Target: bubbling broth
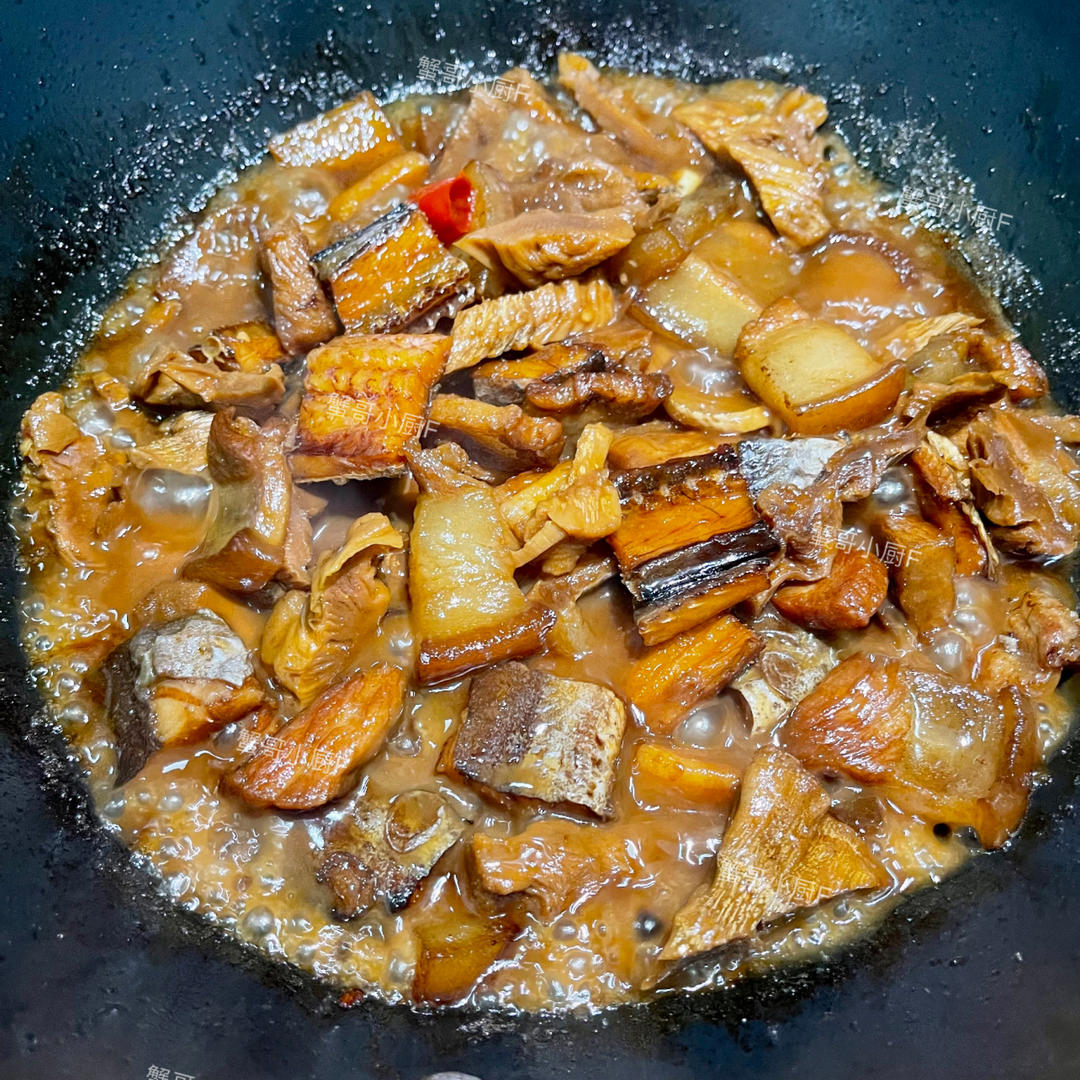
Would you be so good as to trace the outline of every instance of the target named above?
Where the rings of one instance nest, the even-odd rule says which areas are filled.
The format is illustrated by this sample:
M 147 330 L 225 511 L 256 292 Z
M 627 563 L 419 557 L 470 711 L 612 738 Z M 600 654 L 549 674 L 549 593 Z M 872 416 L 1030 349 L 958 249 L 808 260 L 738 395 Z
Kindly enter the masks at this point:
M 703 86 L 607 71 L 566 53 L 548 84 L 516 68 L 487 88 L 379 103 L 366 93 L 271 140 L 269 158 L 214 195 L 184 238 L 133 276 L 64 386 L 39 396 L 22 421 L 23 482 L 12 512 L 22 546 L 22 641 L 104 821 L 154 873 L 172 901 L 343 991 L 422 1006 L 589 1010 L 725 982 L 845 944 L 887 914 L 904 893 L 940 880 L 977 852 L 1006 844 L 1070 719 L 1058 680 L 1080 655 L 1080 623 L 1062 566 L 1080 539 L 1080 421 L 1054 408 L 1042 370 L 939 237 L 894 211 L 825 124 L 825 102 L 801 88 L 743 79 Z

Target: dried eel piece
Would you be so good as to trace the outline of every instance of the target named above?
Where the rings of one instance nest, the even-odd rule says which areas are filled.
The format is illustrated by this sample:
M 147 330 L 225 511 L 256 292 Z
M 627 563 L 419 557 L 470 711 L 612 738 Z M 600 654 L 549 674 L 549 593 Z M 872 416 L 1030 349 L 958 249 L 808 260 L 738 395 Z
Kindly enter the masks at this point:
M 605 326 L 613 320 L 615 312 L 614 296 L 610 287 L 602 278 L 584 284 L 572 279 L 556 284 L 548 284 L 527 292 L 508 295 L 484 301 L 460 313 L 455 320 L 452 336 L 452 346 L 446 368 L 448 374 L 510 351 L 537 347 L 562 340 L 572 335 Z
M 313 351 L 308 357 L 295 444 L 289 459 L 297 481 L 378 477 L 405 474 L 408 453 L 420 450 L 419 437 L 427 422 L 430 389 L 442 374 L 450 339 L 440 335 L 344 335 Z
M 106 683 L 106 713 L 115 732 L 118 751 L 115 785 L 124 784 L 140 771 L 153 752 L 167 746 L 193 741 L 255 709 L 263 699 L 262 689 L 255 677 L 251 655 L 241 639 L 221 617 L 206 610 L 179 619 L 145 627 L 109 655 L 102 668 Z
M 766 572 L 780 544 L 776 536 L 759 517 L 740 469 L 737 449 L 724 444 L 712 452 L 614 474 L 614 481 L 622 497 L 623 523 L 608 539 L 619 561 L 622 578 L 635 600 L 635 621 L 648 644 L 655 644 L 767 588 Z
M 627 721 L 625 706 L 613 692 L 597 684 L 561 678 L 527 668 L 524 664 L 513 662 L 488 670 L 473 678 L 467 707 L 453 741 L 453 764 L 459 773 L 494 790 L 558 804 L 566 802 L 584 806 L 602 818 L 611 816 L 616 763 Z
M 313 255 L 313 262 L 319 277 L 330 285 L 337 314 L 348 332 L 370 334 L 399 332 L 455 295 L 468 279 L 468 267 L 441 244 L 422 211 L 412 204 L 403 202 L 369 225 Z

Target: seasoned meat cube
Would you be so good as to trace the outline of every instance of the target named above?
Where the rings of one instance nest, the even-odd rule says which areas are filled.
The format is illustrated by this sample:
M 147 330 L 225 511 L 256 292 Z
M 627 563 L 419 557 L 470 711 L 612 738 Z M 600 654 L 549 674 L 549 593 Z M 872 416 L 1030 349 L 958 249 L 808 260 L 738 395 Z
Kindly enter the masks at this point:
M 370 513 L 352 522 L 342 548 L 322 554 L 314 572 L 308 592 L 293 590 L 280 597 L 263 630 L 261 658 L 279 682 L 306 704 L 345 673 L 357 652 L 368 644 L 390 602 L 389 588 L 376 578 L 377 560 L 388 551 L 402 548 L 403 538 L 383 514 Z
M 379 664 L 332 687 L 274 733 L 255 740 L 253 751 L 225 774 L 221 783 L 251 806 L 299 810 L 311 810 L 345 794 L 355 784 L 355 770 L 373 757 L 381 748 L 385 738 L 402 713 L 406 680 L 402 670 L 387 664 Z
M 418 677 L 424 683 L 439 682 L 482 666 L 539 651 L 555 620 L 555 612 L 543 605 L 526 600 L 515 580 L 514 537 L 499 514 L 494 493 L 485 486 L 460 490 L 448 494 L 424 493 L 418 499 L 410 538 L 409 583 L 415 637 L 419 642 Z
M 614 210 L 602 210 L 591 213 L 563 213 L 544 209 L 525 212 L 507 221 L 472 231 L 456 243 L 458 248 L 490 268 L 503 267 L 525 285 L 532 287 L 578 275 L 602 262 L 628 244 L 636 234 L 624 215 Z
M 399 332 L 428 312 L 451 298 L 468 279 L 468 266 L 445 249 L 435 234 L 423 212 L 411 203 L 400 204 L 367 226 L 317 253 L 312 259 L 319 277 L 330 284 L 337 313 L 348 332 L 370 334 Z
M 1044 425 L 1038 424 L 1015 409 L 994 408 L 983 411 L 956 438 L 970 462 L 971 483 L 976 504 L 993 525 L 992 536 L 1001 547 L 1027 556 L 1063 556 L 1074 552 L 1080 539 L 1080 469 L 1075 458 Z
M 317 862 L 316 879 L 329 887 L 335 899 L 334 914 L 339 920 L 356 918 L 381 899 L 391 913 L 406 906 L 416 888 L 463 833 L 465 824 L 445 797 L 435 792 L 420 789 L 403 792 L 388 800 L 362 797 L 346 816 L 329 830 L 324 848 Z
M 536 899 L 542 918 L 552 919 L 572 905 L 585 901 L 605 885 L 630 883 L 646 875 L 645 859 L 657 857 L 656 844 L 641 826 L 586 824 L 559 819 L 545 819 L 535 822 L 515 836 L 505 837 L 479 832 L 473 836 L 470 850 L 472 874 L 484 889 L 497 895 L 525 894 Z
M 499 791 L 540 799 L 551 803 L 570 802 L 587 807 L 601 817 L 609 817 L 616 764 L 627 719 L 625 707 L 616 695 L 602 686 L 532 671 L 521 663 L 511 662 L 473 677 L 468 705 L 454 740 L 453 765 L 463 775 Z
M 304 353 L 334 337 L 339 330 L 332 306 L 311 264 L 311 253 L 304 235 L 295 219 L 290 219 L 263 237 L 261 247 L 262 264 L 271 284 L 275 331 L 287 354 L 291 356 Z
M 297 430 L 296 445 L 289 459 L 297 481 L 377 477 L 402 474 L 407 470 L 406 453 L 419 450 L 419 435 L 427 420 L 429 392 L 441 375 L 450 340 L 439 335 L 344 335 L 309 353 Z
M 773 595 L 772 602 L 782 614 L 796 623 L 809 629 L 826 630 L 844 630 L 859 629 L 867 626 L 884 601 L 888 590 L 889 574 L 885 564 L 873 553 L 855 550 L 838 552 L 828 576 L 810 584 L 784 586 Z
M 955 588 L 956 556 L 953 544 L 949 536 L 917 515 L 905 513 L 889 513 L 878 522 L 877 531 L 885 545 L 883 553 L 890 565 L 897 602 L 914 627 L 923 635 L 945 627 L 951 617 L 955 606 Z
M 714 695 L 755 658 L 762 648 L 763 642 L 758 635 L 733 616 L 724 615 L 679 634 L 662 644 L 651 648 L 633 664 L 626 678 L 627 693 L 631 702 L 643 711 L 649 727 L 658 733 L 668 733 L 699 703 Z
M 370 171 L 403 149 L 390 123 L 370 92 L 365 91 L 354 99 L 302 123 L 269 141 L 269 152 L 279 163 L 291 167 L 320 166 L 348 174 Z
M 209 406 L 215 408 L 233 406 L 254 412 L 267 412 L 285 396 L 284 376 L 278 361 L 285 359 L 280 342 L 272 330 L 258 322 L 219 329 L 187 353 L 166 349 L 156 351 L 136 374 L 132 386 L 132 393 L 149 404 L 189 408 Z
M 516 405 L 499 406 L 450 394 L 438 394 L 432 400 L 429 417 L 435 439 L 441 440 L 449 438 L 461 444 L 479 464 L 504 473 L 516 473 L 526 469 L 550 467 L 558 461 L 565 440 L 562 425 L 557 419 L 531 417 Z
M 283 570 L 293 488 L 284 454 L 282 432 L 272 428 L 261 429 L 252 420 L 240 417 L 231 409 L 217 413 L 211 426 L 207 449 L 209 472 L 216 486 L 216 511 L 203 543 L 182 567 L 185 575 L 240 592 L 257 592 Z
M 848 775 L 858 783 L 869 784 L 902 809 L 957 826 L 972 826 L 988 847 L 1002 844 L 1022 814 L 1030 783 L 1029 766 L 1015 757 L 1013 744 L 1024 739 L 1027 721 L 1003 694 L 993 697 L 937 671 L 922 671 L 896 659 L 858 653 L 841 662 L 796 708 L 780 730 L 781 743 L 810 768 Z
M 110 655 L 102 668 L 106 682 L 106 712 L 116 734 L 118 749 L 116 785 L 124 784 L 142 769 L 150 755 L 163 747 L 194 740 L 258 707 L 263 694 L 255 679 L 251 656 L 241 640 L 221 617 L 207 610 L 183 618 L 143 628 Z
M 544 285 L 531 291 L 503 296 L 485 301 L 462 312 L 454 321 L 451 350 L 447 363 L 447 374 L 510 351 L 537 347 L 565 339 L 573 334 L 597 329 L 610 323 L 615 315 L 614 297 L 610 285 L 599 279 L 583 284 L 573 280 Z
M 660 956 L 661 960 L 681 960 L 714 950 L 727 943 L 754 935 L 762 924 L 846 892 L 887 887 L 891 879 L 856 832 L 830 814 L 830 798 L 821 784 L 790 755 L 770 745 L 758 751 L 744 774 L 737 810 L 726 830 L 717 860 L 715 878 L 707 892 L 695 895 L 675 918 L 673 929 Z

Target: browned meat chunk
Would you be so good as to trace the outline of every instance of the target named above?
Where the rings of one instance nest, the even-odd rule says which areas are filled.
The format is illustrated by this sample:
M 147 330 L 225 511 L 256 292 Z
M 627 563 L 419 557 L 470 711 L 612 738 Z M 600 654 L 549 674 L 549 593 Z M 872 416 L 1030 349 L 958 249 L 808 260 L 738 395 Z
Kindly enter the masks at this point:
M 1035 589 L 1027 591 L 1014 606 L 1008 615 L 1009 629 L 1043 668 L 1059 669 L 1080 664 L 1080 618 L 1062 601 L 1044 590 Z
M 983 411 L 957 438 L 969 459 L 971 483 L 976 504 L 992 524 L 993 540 L 1010 551 L 1032 556 L 1062 556 L 1072 553 L 1080 540 L 1080 469 L 1075 458 L 1045 426 L 1038 424 L 1014 409 L 996 408 Z
M 529 384 L 525 391 L 525 399 L 534 409 L 559 414 L 579 412 L 591 405 L 601 405 L 606 412 L 624 422 L 637 420 L 655 411 L 672 392 L 671 380 L 664 372 L 606 371 L 587 371 L 549 376 Z
M 480 465 L 502 473 L 516 473 L 522 470 L 549 467 L 559 459 L 565 440 L 561 422 L 553 418 L 539 418 L 526 415 L 518 405 L 499 406 L 451 394 L 438 394 L 432 400 L 429 417 L 435 439 L 450 439 L 461 444 Z
M 456 294 L 468 277 L 468 266 L 444 248 L 422 212 L 410 203 L 403 203 L 356 233 L 350 234 L 312 257 L 318 276 L 330 285 L 338 316 L 348 332 L 368 334 L 391 333 L 407 329 L 412 323 Z
M 243 643 L 222 618 L 207 610 L 177 620 L 143 628 L 108 657 L 103 668 L 106 681 L 106 712 L 116 734 L 118 753 L 115 783 L 120 786 L 136 775 L 154 752 L 166 746 L 194 741 L 211 731 L 254 710 L 262 701 L 262 692 L 254 676 L 253 660 Z
M 223 785 L 253 807 L 273 806 L 289 810 L 310 810 L 345 794 L 355 784 L 355 770 L 373 757 L 402 713 L 406 679 L 402 670 L 387 664 L 380 664 L 331 688 L 273 734 L 256 738 L 249 754 L 222 777 Z
M 907 372 L 902 362 L 870 355 L 852 335 L 832 321 L 812 317 L 791 298 L 785 297 L 772 303 L 757 317 L 743 326 L 733 355 L 747 385 L 796 434 L 822 435 L 844 430 L 860 430 L 880 421 L 890 414 L 904 386 Z
M 601 817 L 611 816 L 616 763 L 627 721 L 625 706 L 613 692 L 595 684 L 560 678 L 511 662 L 475 676 L 470 688 L 469 702 L 454 740 L 453 765 L 461 774 L 496 790 L 553 803 L 571 802 L 588 808 Z
M 643 828 L 624 825 L 599 826 L 556 819 L 536 821 L 522 832 L 508 838 L 479 832 L 471 839 L 472 873 L 487 891 L 503 896 L 522 893 L 536 899 L 543 919 L 552 919 L 571 905 L 583 902 L 607 884 L 628 884 L 644 876 L 646 856 L 656 857 L 655 844 Z
M 261 250 L 262 264 L 271 284 L 275 331 L 287 354 L 291 356 L 304 353 L 334 337 L 339 330 L 332 306 L 311 264 L 311 253 L 306 240 L 294 218 L 286 222 L 263 237 Z
M 203 343 L 185 353 L 169 350 L 158 350 L 137 374 L 131 392 L 149 404 L 189 408 L 235 406 L 250 411 L 267 411 L 282 400 L 285 392 L 283 372 L 278 362 L 285 357 L 277 337 L 269 328 L 256 322 L 217 330 Z
M 879 520 L 877 531 L 884 543 L 882 559 L 890 568 L 897 602 L 914 627 L 923 635 L 945 627 L 951 617 L 955 606 L 955 591 L 956 553 L 950 536 L 915 514 L 905 513 L 889 513 Z
M 633 664 L 626 678 L 626 689 L 630 701 L 644 712 L 649 729 L 659 734 L 669 733 L 698 704 L 719 692 L 755 658 L 762 649 L 762 638 L 733 616 L 722 615 L 651 648 Z
M 498 960 L 510 951 L 512 942 L 521 929 L 515 918 L 505 913 L 485 914 L 473 913 L 460 899 L 447 901 L 444 893 L 444 903 L 437 919 L 425 920 L 418 929 L 420 948 L 412 987 L 413 1001 L 426 1004 L 451 1004 L 465 997 Z
M 772 602 L 784 616 L 806 628 L 829 631 L 859 629 L 867 626 L 884 601 L 888 590 L 889 576 L 885 564 L 873 553 L 855 550 L 838 552 L 828 576 L 810 584 L 784 586 L 773 595 Z
M 313 351 L 309 356 L 298 422 L 296 444 L 290 460 L 297 481 L 402 475 L 407 469 L 406 454 L 419 450 L 419 436 L 426 424 L 430 390 L 442 373 L 450 339 L 439 335 L 344 335 Z
M 623 214 L 613 210 L 603 210 L 590 213 L 562 213 L 544 209 L 525 212 L 507 221 L 470 232 L 457 243 L 458 248 L 490 268 L 504 268 L 525 285 L 532 287 L 578 275 L 602 262 L 627 245 L 634 238 L 634 230 Z
M 508 351 L 535 348 L 608 325 L 615 315 L 614 297 L 610 285 L 599 279 L 585 284 L 572 280 L 546 285 L 530 291 L 487 300 L 462 312 L 455 320 L 452 335 L 452 345 L 447 364 L 447 373 L 473 366 L 482 360 L 499 356 Z
M 269 428 L 261 429 L 252 420 L 237 416 L 233 410 L 224 410 L 214 417 L 208 442 L 208 468 L 216 488 L 216 512 L 202 544 L 183 566 L 184 575 L 240 592 L 257 592 L 283 570 L 293 488 L 279 430 Z
M 676 916 L 672 932 L 661 954 L 661 960 L 680 960 L 715 950 L 729 942 L 752 936 L 762 924 L 846 892 L 887 887 L 891 879 L 856 832 L 829 813 L 830 799 L 823 786 L 790 755 L 772 746 L 759 750 L 744 774 L 737 810 L 724 835 L 712 885 L 705 894 L 696 895 Z
M 1022 814 L 1030 781 L 1026 767 L 1018 771 L 1012 745 L 1023 738 L 1026 719 L 1014 710 L 1006 694 L 993 697 L 942 673 L 914 668 L 896 659 L 859 653 L 846 659 L 805 697 L 780 729 L 782 744 L 810 768 L 845 774 L 860 783 L 869 784 L 903 810 L 957 826 L 973 826 L 986 846 L 1002 844 Z
M 340 550 L 323 553 L 314 571 L 309 592 L 291 590 L 276 603 L 263 631 L 261 658 L 279 682 L 306 704 L 347 671 L 355 655 L 369 642 L 389 604 L 390 594 L 387 586 L 376 578 L 377 561 L 385 552 L 403 547 L 403 538 L 383 514 L 370 513 L 354 521 Z
M 443 854 L 453 846 L 466 826 L 445 797 L 432 791 L 416 790 L 401 792 L 389 800 L 362 797 L 350 813 L 330 829 L 316 871 L 317 880 L 327 885 L 335 897 L 334 916 L 345 920 L 358 917 L 381 899 L 391 913 L 406 907 L 418 884 L 429 874 Z

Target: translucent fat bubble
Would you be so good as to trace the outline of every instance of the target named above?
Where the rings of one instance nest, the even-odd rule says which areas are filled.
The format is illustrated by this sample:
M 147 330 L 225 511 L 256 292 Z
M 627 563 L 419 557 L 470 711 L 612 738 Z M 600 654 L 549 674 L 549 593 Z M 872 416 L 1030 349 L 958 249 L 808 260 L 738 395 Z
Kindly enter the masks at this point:
M 204 521 L 208 513 L 213 487 L 210 481 L 204 477 L 167 469 L 151 468 L 141 472 L 132 485 L 132 499 L 146 519 L 157 527 L 165 529 L 188 530 Z

